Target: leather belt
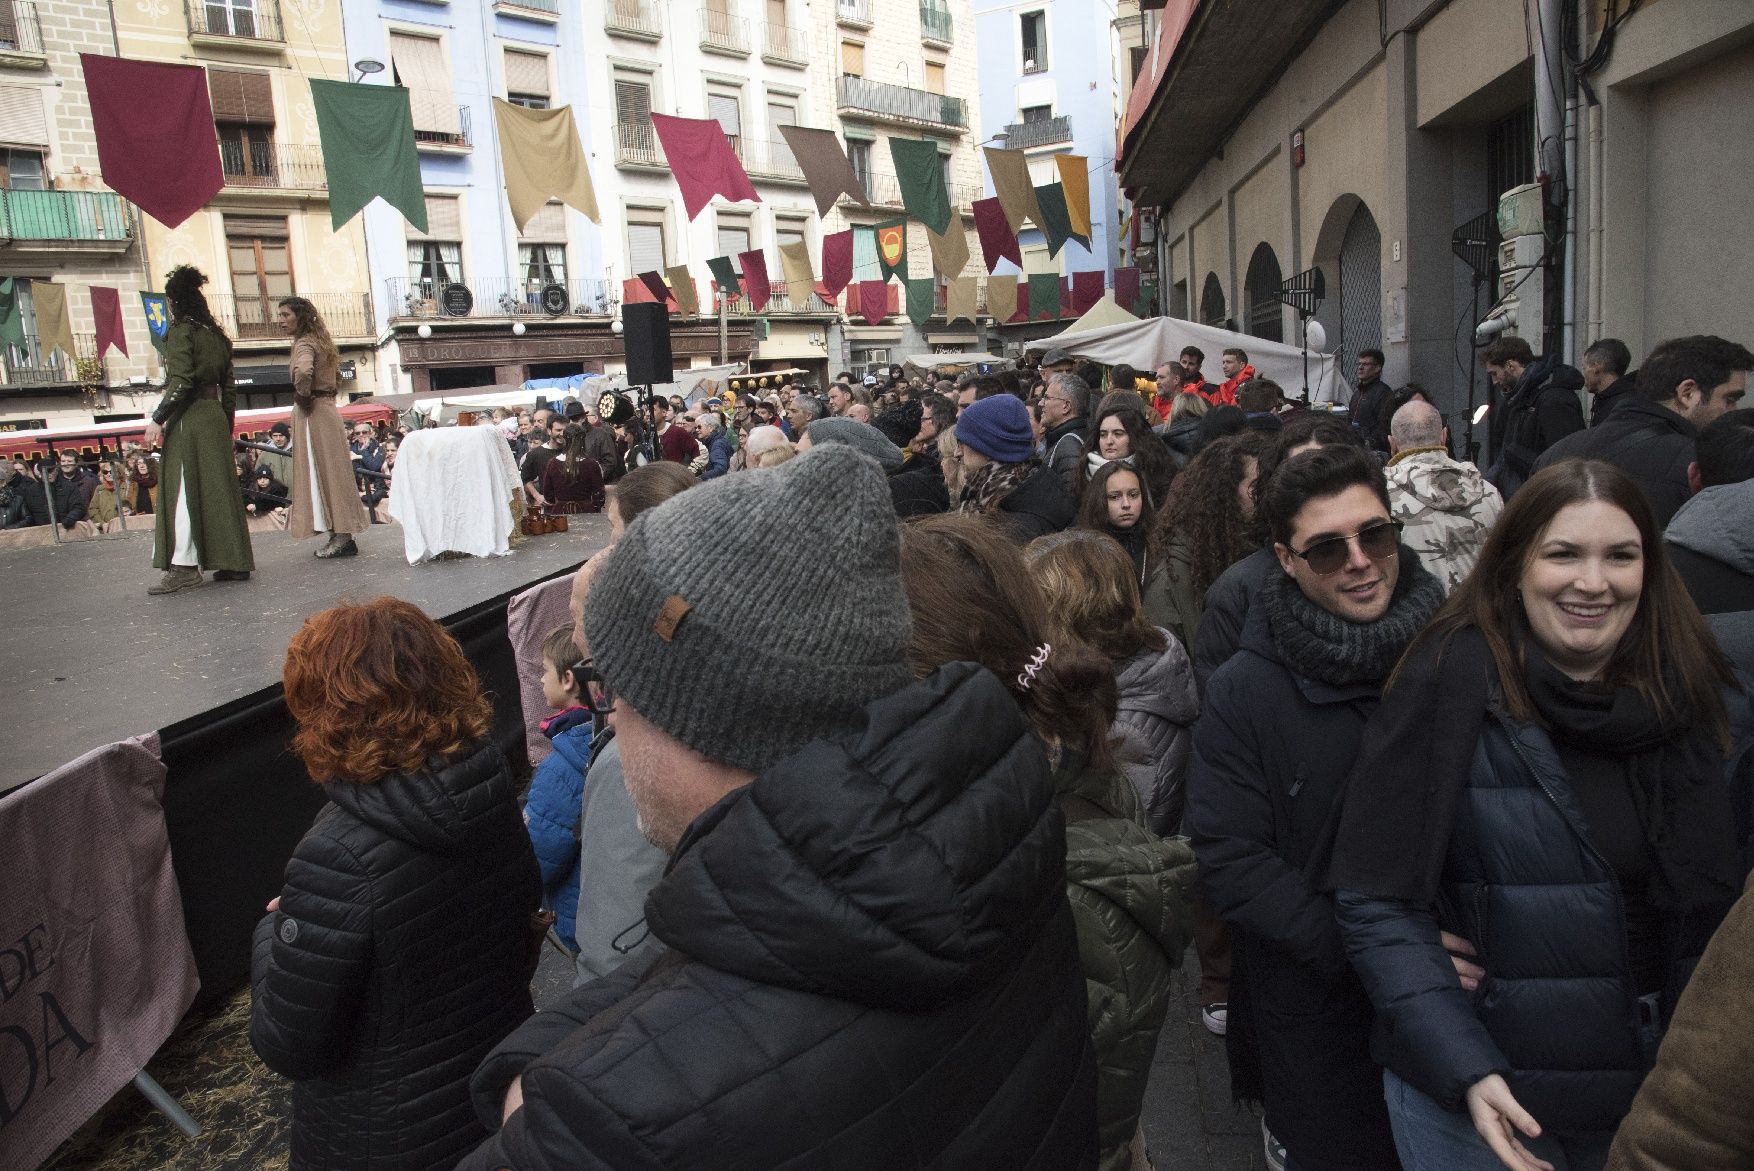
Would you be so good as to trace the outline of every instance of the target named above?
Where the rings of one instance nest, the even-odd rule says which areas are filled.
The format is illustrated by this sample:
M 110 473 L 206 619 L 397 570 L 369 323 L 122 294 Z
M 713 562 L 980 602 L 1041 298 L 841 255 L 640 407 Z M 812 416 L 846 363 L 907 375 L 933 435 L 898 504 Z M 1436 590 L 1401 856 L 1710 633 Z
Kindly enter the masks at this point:
M 193 387 L 192 397 L 196 399 L 219 400 L 222 395 L 222 387 L 218 384 L 198 384 Z

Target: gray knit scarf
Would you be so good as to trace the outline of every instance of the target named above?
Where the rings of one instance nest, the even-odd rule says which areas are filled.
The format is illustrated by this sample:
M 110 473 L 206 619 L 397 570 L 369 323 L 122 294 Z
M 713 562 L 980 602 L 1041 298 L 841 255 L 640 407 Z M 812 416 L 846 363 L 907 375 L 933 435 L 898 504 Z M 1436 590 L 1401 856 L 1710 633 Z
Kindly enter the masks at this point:
M 1385 680 L 1413 638 L 1432 618 L 1445 598 L 1439 581 L 1422 566 L 1416 554 L 1403 544 L 1399 552 L 1399 577 L 1389 608 L 1381 619 L 1364 625 L 1335 616 L 1309 600 L 1289 575 L 1273 574 L 1259 595 L 1276 648 L 1291 670 L 1305 677 L 1336 686 L 1375 685 Z

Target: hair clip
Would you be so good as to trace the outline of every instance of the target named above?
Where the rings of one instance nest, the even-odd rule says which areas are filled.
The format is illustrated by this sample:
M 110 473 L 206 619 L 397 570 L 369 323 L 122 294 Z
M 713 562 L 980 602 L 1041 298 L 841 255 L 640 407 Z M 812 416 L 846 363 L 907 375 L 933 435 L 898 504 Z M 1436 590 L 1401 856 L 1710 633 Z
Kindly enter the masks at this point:
M 1051 651 L 1051 644 L 1043 643 L 1026 665 L 1024 669 L 1017 677 L 1017 684 L 1021 690 L 1028 691 L 1040 669 L 1044 666 Z

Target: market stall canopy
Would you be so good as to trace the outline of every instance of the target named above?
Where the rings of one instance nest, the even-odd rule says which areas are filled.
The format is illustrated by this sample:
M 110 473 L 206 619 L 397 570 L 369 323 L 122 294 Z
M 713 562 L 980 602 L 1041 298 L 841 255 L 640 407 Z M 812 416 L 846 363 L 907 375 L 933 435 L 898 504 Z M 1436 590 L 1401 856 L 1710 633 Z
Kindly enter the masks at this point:
M 1224 348 L 1243 349 L 1259 375 L 1278 383 L 1291 400 L 1303 396 L 1305 351 L 1290 345 L 1175 318 L 1153 317 L 1142 320 L 1087 330 L 1073 328 L 1051 337 L 1028 342 L 1028 351 L 1064 350 L 1073 357 L 1111 366 L 1123 363 L 1147 371 L 1166 361 L 1175 361 L 1184 347 L 1195 346 L 1205 354 L 1203 372 L 1208 381 L 1221 382 L 1224 378 L 1221 365 Z M 1310 350 L 1308 354 L 1309 401 L 1346 401 L 1350 397 L 1334 356 Z
M 1139 318 L 1122 307 L 1116 302 L 1111 294 L 1106 294 L 1061 334 L 1079 332 L 1116 325 L 1121 325 L 1138 322 Z
M 983 352 L 926 354 L 908 356 L 903 359 L 904 373 L 923 375 L 933 370 L 947 371 L 958 373 L 976 366 L 985 365 L 1000 368 L 1012 365 L 1012 360 Z

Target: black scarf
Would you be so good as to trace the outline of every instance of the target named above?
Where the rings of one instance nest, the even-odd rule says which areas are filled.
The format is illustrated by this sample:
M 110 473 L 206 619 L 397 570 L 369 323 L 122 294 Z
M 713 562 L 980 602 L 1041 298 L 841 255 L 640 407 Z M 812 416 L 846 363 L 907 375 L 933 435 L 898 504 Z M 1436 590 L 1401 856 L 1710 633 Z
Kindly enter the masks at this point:
M 1308 599 L 1289 575 L 1271 574 L 1260 596 L 1275 646 L 1289 667 L 1299 675 L 1335 686 L 1375 685 L 1385 679 L 1417 633 L 1429 622 L 1443 601 L 1442 587 L 1411 550 L 1402 545 L 1398 558 L 1400 574 L 1387 611 L 1374 623 L 1358 623 L 1336 616 Z

